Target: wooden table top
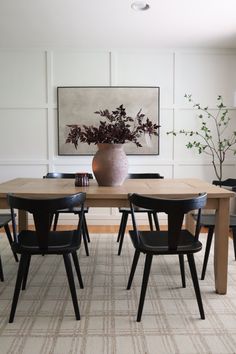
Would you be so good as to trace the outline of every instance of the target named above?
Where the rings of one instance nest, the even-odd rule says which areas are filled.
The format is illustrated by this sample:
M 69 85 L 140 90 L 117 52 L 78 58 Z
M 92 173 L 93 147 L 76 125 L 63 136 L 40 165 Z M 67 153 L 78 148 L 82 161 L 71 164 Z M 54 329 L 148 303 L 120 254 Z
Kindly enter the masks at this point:
M 206 192 L 208 195 L 206 208 L 219 210 L 216 214 L 216 223 L 214 240 L 215 244 L 214 260 L 215 286 L 216 292 L 220 294 L 226 294 L 227 290 L 228 241 L 229 217 L 229 201 L 230 197 L 234 197 L 235 193 L 203 181 L 198 179 L 189 178 L 183 179 L 127 179 L 122 186 L 112 187 L 104 187 L 98 186 L 95 180 L 91 181 L 89 187 L 75 187 L 73 179 L 54 179 L 32 178 L 19 178 L 0 184 L 0 208 L 8 208 L 6 196 L 9 192 L 24 196 L 33 197 L 55 197 L 73 194 L 77 193 L 81 191 L 86 192 L 86 202 L 88 206 L 97 207 L 119 207 L 128 205 L 127 195 L 134 192 L 146 195 L 167 198 L 186 198 L 195 196 L 202 192 Z M 25 228 L 28 223 L 26 213 L 19 213 L 19 229 Z M 190 228 L 194 218 L 186 217 L 187 227 Z
M 91 180 L 89 187 L 75 187 L 73 179 L 54 179 L 32 178 L 17 178 L 0 184 L 0 199 L 6 198 L 7 193 L 13 193 L 24 196 L 33 196 L 38 197 L 39 195 L 51 197 L 68 195 L 77 193 L 81 191 L 85 192 L 87 196 L 87 201 L 95 202 L 96 205 L 105 201 L 107 206 L 109 201 L 116 206 L 118 201 L 127 200 L 127 194 L 135 192 L 141 194 L 152 196 L 157 196 L 165 198 L 185 198 L 195 196 L 200 192 L 205 192 L 208 194 L 208 198 L 229 198 L 234 196 L 233 192 L 227 190 L 198 179 L 189 178 L 183 179 L 128 179 L 120 186 L 111 187 L 99 186 L 95 180 Z

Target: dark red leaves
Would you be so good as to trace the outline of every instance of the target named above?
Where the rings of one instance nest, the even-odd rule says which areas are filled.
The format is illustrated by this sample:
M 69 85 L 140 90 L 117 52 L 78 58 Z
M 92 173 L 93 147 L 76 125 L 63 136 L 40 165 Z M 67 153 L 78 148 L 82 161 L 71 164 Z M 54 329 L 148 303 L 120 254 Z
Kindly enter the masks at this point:
M 121 105 L 110 113 L 108 109 L 96 111 L 94 113 L 106 118 L 107 121 L 100 121 L 98 127 L 92 125 L 90 126 L 83 125 L 82 127 L 76 124 L 70 125 L 66 125 L 71 129 L 66 139 L 66 143 L 72 143 L 77 149 L 79 141 L 85 143 L 89 144 L 107 143 L 122 144 L 128 142 L 133 142 L 138 147 L 142 146 L 139 141 L 139 139 L 144 133 L 157 136 L 158 134 L 158 129 L 160 126 L 154 123 L 147 117 L 145 121 L 145 114 L 141 113 L 141 108 L 134 119 L 133 117 L 127 116 L 125 108 Z

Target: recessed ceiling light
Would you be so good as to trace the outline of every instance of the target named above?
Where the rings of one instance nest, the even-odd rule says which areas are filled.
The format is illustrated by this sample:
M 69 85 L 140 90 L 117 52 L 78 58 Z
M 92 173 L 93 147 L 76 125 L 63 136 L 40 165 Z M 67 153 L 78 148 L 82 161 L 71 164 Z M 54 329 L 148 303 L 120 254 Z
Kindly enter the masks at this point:
M 149 9 L 150 8 L 149 4 L 148 4 L 144 1 L 136 1 L 131 4 L 131 8 L 137 11 L 144 11 Z

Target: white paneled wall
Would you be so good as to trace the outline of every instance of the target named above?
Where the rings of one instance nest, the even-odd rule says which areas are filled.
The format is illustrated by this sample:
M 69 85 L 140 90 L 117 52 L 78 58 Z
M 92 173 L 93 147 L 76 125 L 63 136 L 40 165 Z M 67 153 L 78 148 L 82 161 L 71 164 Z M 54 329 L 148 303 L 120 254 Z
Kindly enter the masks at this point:
M 176 91 L 175 98 L 175 102 L 178 106 L 182 106 L 186 103 L 184 99 L 184 93 L 192 93 L 194 97 L 204 105 L 208 105 L 210 107 L 215 107 L 216 98 L 220 93 L 225 99 L 225 103 L 228 107 L 233 105 L 233 94 L 236 90 L 236 59 L 235 52 L 205 53 L 195 52 L 193 53 L 177 53 L 175 61 L 176 75 L 176 80 L 175 85 Z
M 128 156 L 130 172 L 158 172 L 167 178 L 176 177 L 198 177 L 210 181 L 215 178 L 211 163 L 205 155 L 198 155 L 185 147 L 186 139 L 182 136 L 175 137 L 167 136 L 166 132 L 173 129 L 190 128 L 196 126 L 196 113 L 184 98 L 184 93 L 192 93 L 195 100 L 214 109 L 217 95 L 221 94 L 230 111 L 233 126 L 236 131 L 236 110 L 234 106 L 233 98 L 236 91 L 236 51 L 228 50 L 188 50 L 177 51 L 173 50 L 157 51 L 103 51 L 55 50 L 5 50 L 1 49 L 0 54 L 0 123 L 1 128 L 0 151 L 0 182 L 17 177 L 41 177 L 49 171 L 71 172 L 82 171 L 91 171 L 92 156 L 58 156 L 57 149 L 57 115 L 56 86 L 160 86 L 160 121 L 161 125 L 160 140 L 160 155 L 150 156 Z M 120 217 L 116 209 L 103 208 L 91 210 L 88 217 L 89 222 L 95 224 L 117 223 Z M 236 176 L 235 156 L 229 155 L 225 165 L 225 178 Z
M 4 51 L 1 50 L 0 55 L 0 102 L 1 106 L 26 108 L 31 107 L 45 107 L 46 99 L 47 88 L 46 84 L 47 80 L 46 53 L 43 51 L 26 51 L 22 50 Z

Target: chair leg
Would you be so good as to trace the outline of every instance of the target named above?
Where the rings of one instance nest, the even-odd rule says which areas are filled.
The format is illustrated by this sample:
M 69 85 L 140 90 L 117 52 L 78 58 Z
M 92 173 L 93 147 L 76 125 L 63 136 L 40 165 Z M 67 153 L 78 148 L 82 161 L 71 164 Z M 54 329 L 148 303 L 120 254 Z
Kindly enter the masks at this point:
M 123 244 L 124 237 L 127 223 L 128 217 L 128 213 L 123 213 L 123 215 L 121 221 L 119 233 L 119 242 L 118 255 L 122 254 L 121 253 L 122 248 Z
M 149 254 L 147 254 L 146 257 L 144 270 L 142 284 L 141 292 L 140 297 L 138 311 L 137 318 L 137 322 L 140 322 L 141 320 L 142 312 L 145 299 L 146 291 L 149 278 L 150 271 L 152 262 L 153 255 Z
M 122 231 L 122 229 L 124 221 L 124 214 L 126 213 L 122 212 L 122 214 L 120 224 L 118 233 L 117 242 L 121 241 L 120 240 L 120 238 Z
M 153 227 L 152 214 L 154 213 L 150 212 L 147 212 L 148 216 L 149 224 L 151 232 L 152 230 L 153 232 Z
M 4 279 L 3 268 L 2 266 L 1 255 L 0 258 L 0 279 L 3 283 Z
M 188 261 L 190 269 L 192 279 L 196 296 L 200 314 L 201 318 L 201 319 L 205 319 L 205 316 L 202 301 L 200 289 L 197 275 L 195 263 L 193 254 L 187 254 Z
M 9 319 L 9 323 L 12 323 L 14 320 L 15 313 L 17 305 L 20 292 L 21 288 L 22 282 L 27 265 L 28 261 L 28 255 L 22 254 L 20 258 L 20 259 L 17 276 L 15 288 L 12 303 L 11 310 Z
M 72 299 L 73 304 L 75 313 L 76 320 L 80 320 L 80 316 L 78 303 L 76 291 L 73 275 L 70 256 L 69 254 L 63 254 L 63 257 L 67 275 L 69 285 Z
M 86 226 L 87 225 L 86 222 L 85 217 L 84 217 L 81 224 L 82 224 L 81 227 L 82 236 L 85 248 L 86 256 L 89 256 L 88 242 L 90 242 L 88 232 L 88 230 Z M 79 228 L 80 224 L 80 219 L 81 215 L 79 214 L 78 213 L 79 221 L 77 226 L 77 230 Z
M 88 229 L 86 220 L 85 215 L 84 213 L 83 223 L 82 221 L 82 227 L 84 230 L 86 237 L 88 243 L 90 243 L 90 239 Z M 79 212 L 78 216 L 79 218 L 77 228 L 79 228 L 79 226 L 81 214 Z
M 152 213 L 155 225 L 156 230 L 159 231 L 160 231 L 160 229 L 158 217 L 156 212 L 154 212 Z
M 201 280 L 204 280 L 209 256 L 211 245 L 214 232 L 214 226 L 210 226 L 208 231 L 206 247 L 205 252 L 204 258 L 202 271 L 201 276 Z
M 136 268 L 139 258 L 140 254 L 141 253 L 137 250 L 135 250 L 135 254 L 134 255 L 131 269 L 129 278 L 127 286 L 127 290 L 131 290 L 130 289 L 132 283 Z
M 185 288 L 186 288 L 185 272 L 184 260 L 184 256 L 183 254 L 179 254 L 179 262 L 181 275 L 182 283 L 182 287 Z
M 234 253 L 235 259 L 236 261 L 236 227 L 232 227 L 231 230 L 232 228 L 233 243 L 234 249 Z
M 26 263 L 26 268 L 24 274 L 24 276 L 22 282 L 22 290 L 25 290 L 28 276 L 29 268 L 30 267 L 31 255 L 29 255 L 27 265 Z
M 86 231 L 84 225 L 84 221 L 82 224 L 82 236 L 84 244 L 86 255 L 87 256 L 89 256 L 88 242 L 87 239 Z
M 84 226 L 87 239 L 88 243 L 90 243 L 90 239 L 89 234 L 87 223 L 85 215 L 84 216 Z
M 9 242 L 10 246 L 12 245 L 13 241 L 9 226 L 7 223 L 5 226 L 4 224 L 4 228 Z M 16 261 L 17 263 L 18 261 L 18 257 L 16 253 L 14 251 L 13 253 L 14 257 Z
M 56 231 L 58 221 L 59 215 L 59 214 L 57 211 L 54 215 L 53 232 L 54 231 Z
M 79 264 L 78 257 L 76 252 L 73 252 L 72 255 L 72 259 L 73 257 L 74 264 L 76 271 L 80 287 L 82 290 L 84 287 L 82 277 Z

